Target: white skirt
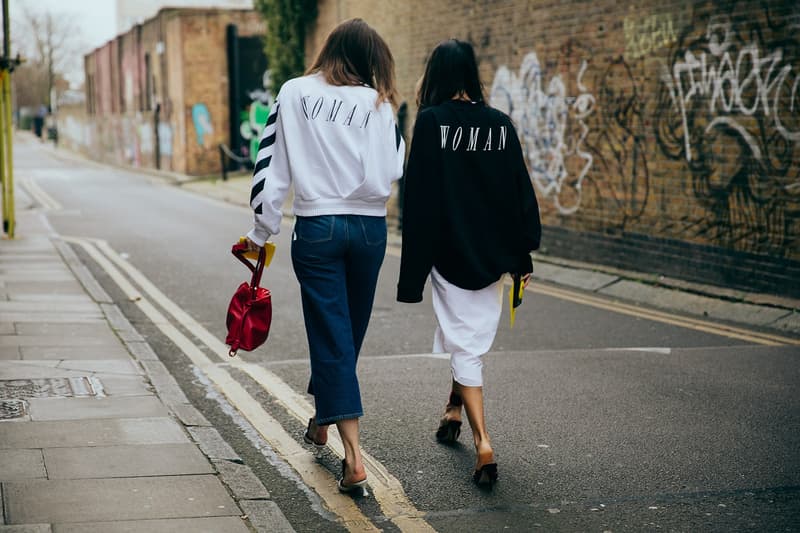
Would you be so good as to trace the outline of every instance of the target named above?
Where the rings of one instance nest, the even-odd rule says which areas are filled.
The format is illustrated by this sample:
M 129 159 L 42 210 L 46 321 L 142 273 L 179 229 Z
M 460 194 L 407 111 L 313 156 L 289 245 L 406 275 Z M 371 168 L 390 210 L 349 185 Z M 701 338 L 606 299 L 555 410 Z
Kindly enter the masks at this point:
M 468 290 L 457 287 L 445 280 L 434 267 L 431 273 L 433 307 L 438 323 L 434 338 L 433 353 L 450 353 L 453 379 L 458 383 L 465 386 L 483 386 L 481 356 L 490 350 L 496 334 L 502 310 L 504 276 L 494 283 L 481 290 Z

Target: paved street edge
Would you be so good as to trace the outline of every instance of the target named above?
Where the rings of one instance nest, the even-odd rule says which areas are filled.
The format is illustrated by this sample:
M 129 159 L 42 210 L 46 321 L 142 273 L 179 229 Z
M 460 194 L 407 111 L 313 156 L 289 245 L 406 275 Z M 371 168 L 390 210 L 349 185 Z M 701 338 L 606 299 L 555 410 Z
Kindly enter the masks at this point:
M 129 321 L 70 246 L 59 237 L 50 238 L 62 258 L 92 299 L 100 306 L 110 326 L 145 373 L 156 394 L 170 412 L 184 427 L 189 437 L 200 449 L 212 465 L 223 484 L 234 499 L 242 513 L 253 529 L 259 532 L 287 532 L 295 531 L 259 479 L 202 414 L 191 404 L 174 378 L 144 338 Z

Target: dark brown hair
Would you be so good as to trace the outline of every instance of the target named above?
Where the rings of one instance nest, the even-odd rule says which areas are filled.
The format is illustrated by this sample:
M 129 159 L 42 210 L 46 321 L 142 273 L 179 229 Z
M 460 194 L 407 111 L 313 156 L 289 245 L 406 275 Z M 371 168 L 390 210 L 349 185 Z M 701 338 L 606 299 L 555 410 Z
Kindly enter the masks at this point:
M 472 45 L 467 42 L 454 39 L 450 39 L 440 43 L 433 51 L 427 63 L 425 72 L 419 87 L 417 95 L 417 104 L 420 109 L 428 106 L 437 105 L 454 97 L 463 94 L 475 102 L 485 103 L 482 84 L 480 80 L 476 57 Z
M 319 72 L 323 74 L 327 82 L 333 85 L 368 85 L 378 92 L 378 102 L 387 101 L 396 107 L 398 99 L 398 95 L 395 82 L 394 60 L 388 46 L 378 33 L 362 19 L 354 18 L 341 23 L 329 34 L 323 46 L 312 65 L 307 69 L 306 74 Z

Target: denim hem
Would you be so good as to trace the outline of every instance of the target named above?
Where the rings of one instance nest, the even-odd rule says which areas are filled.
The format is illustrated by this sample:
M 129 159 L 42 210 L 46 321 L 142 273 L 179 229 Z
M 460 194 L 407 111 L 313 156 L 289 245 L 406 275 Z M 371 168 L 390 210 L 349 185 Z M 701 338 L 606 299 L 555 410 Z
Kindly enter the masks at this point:
M 335 416 L 317 420 L 317 425 L 329 425 L 338 421 L 342 420 L 351 419 L 355 419 L 359 418 L 363 416 L 363 412 L 359 412 L 355 413 Z

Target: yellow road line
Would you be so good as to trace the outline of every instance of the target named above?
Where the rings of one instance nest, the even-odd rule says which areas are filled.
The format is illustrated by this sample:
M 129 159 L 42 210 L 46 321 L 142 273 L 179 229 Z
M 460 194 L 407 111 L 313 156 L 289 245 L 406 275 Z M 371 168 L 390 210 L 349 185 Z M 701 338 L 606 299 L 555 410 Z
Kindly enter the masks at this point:
M 682 316 L 666 312 L 643 308 L 574 291 L 531 283 L 527 289 L 529 291 L 577 303 L 628 315 L 722 336 L 765 345 L 800 345 L 800 340 L 773 334 L 759 332 L 737 327 Z
M 313 414 L 314 410 L 306 398 L 296 392 L 276 375 L 259 365 L 244 362 L 240 359 L 227 357 L 228 347 L 173 302 L 140 272 L 111 248 L 106 241 L 94 240 L 95 245 L 115 264 L 121 268 L 157 303 L 179 323 L 211 349 L 218 358 L 233 367 L 241 369 L 251 377 L 292 415 L 304 424 Z M 423 513 L 417 510 L 406 496 L 401 483 L 376 459 L 362 450 L 362 455 L 369 478 L 369 485 L 385 516 L 391 520 L 401 531 L 418 532 L 435 532 L 423 519 Z M 344 448 L 337 434 L 330 433 L 329 438 L 330 448 L 340 457 L 344 457 Z M 362 523 L 359 518 L 352 523 Z M 353 519 L 345 519 L 349 524 Z M 233 403 L 238 409 L 238 403 Z
M 591 295 L 581 292 L 539 284 L 533 281 L 526 290 L 564 300 L 627 315 L 659 322 L 726 337 L 764 345 L 800 345 L 800 339 L 756 331 L 738 327 L 682 316 L 672 313 L 639 307 L 624 303 Z M 396 257 L 400 257 L 400 251 L 397 247 L 389 246 L 386 254 Z
M 120 288 L 159 329 L 167 337 L 213 382 L 220 391 L 262 436 L 292 467 L 309 487 L 313 488 L 324 502 L 327 508 L 337 515 L 348 528 L 354 531 L 379 531 L 359 509 L 351 497 L 340 494 L 331 481 L 329 473 L 318 464 L 314 455 L 303 448 L 283 428 L 222 366 L 213 362 L 188 338 L 182 333 L 151 303 L 140 294 L 117 268 L 88 240 L 67 237 L 63 239 L 80 245 L 114 281 Z

